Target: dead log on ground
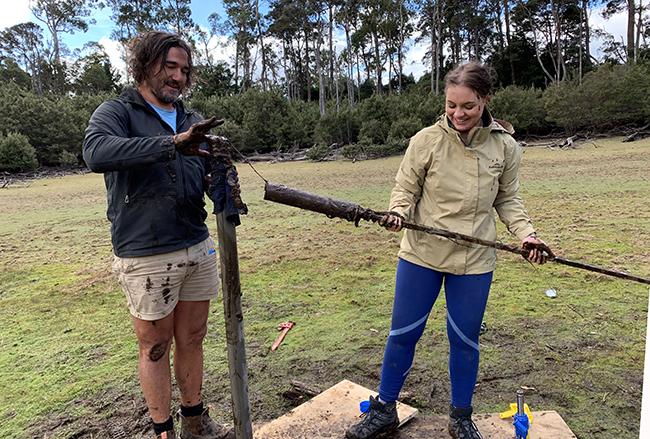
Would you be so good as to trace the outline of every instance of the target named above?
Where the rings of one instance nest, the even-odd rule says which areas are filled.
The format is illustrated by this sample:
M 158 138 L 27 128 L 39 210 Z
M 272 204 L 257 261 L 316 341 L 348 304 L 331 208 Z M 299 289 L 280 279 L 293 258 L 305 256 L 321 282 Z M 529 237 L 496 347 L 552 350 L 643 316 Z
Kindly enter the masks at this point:
M 637 131 L 625 137 L 622 141 L 623 142 L 630 142 L 648 137 L 650 137 L 650 123 L 644 126 Z

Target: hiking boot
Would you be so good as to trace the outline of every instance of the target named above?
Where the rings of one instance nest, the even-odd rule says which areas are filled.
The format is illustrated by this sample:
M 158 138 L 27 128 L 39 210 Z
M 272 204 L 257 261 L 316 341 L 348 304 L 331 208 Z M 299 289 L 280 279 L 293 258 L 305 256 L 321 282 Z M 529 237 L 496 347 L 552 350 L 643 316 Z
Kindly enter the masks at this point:
M 370 396 L 370 406 L 368 411 L 362 415 L 363 419 L 362 421 L 350 427 L 346 432 L 345 438 L 349 439 L 372 439 L 384 437 L 397 429 L 399 422 L 395 402 L 383 404 L 377 399 Z
M 179 411 L 178 415 L 181 422 L 181 428 L 180 439 L 235 439 L 234 429 L 217 424 L 210 418 L 208 413 L 209 409 L 206 407 L 201 415 L 184 417 Z
M 450 408 L 448 430 L 451 437 L 455 439 L 483 439 L 483 437 L 474 423 L 471 419 L 472 408 L 457 408 L 451 405 Z
M 167 431 L 155 436 L 155 439 L 176 439 L 176 435 L 174 430 L 170 430 L 168 431 Z

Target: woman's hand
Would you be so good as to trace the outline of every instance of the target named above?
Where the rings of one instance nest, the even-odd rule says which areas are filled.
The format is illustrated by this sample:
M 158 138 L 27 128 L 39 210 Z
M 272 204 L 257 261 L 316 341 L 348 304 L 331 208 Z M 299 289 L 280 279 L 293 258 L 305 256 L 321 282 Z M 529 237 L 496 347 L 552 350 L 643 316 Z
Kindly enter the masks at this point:
M 384 227 L 388 230 L 394 232 L 399 232 L 402 228 L 403 218 L 397 214 L 392 212 L 388 212 L 379 220 L 379 224 Z
M 528 255 L 527 260 L 534 263 L 543 264 L 555 256 L 552 251 L 545 242 L 537 238 L 535 234 L 532 234 L 522 240 L 522 249 L 529 251 Z

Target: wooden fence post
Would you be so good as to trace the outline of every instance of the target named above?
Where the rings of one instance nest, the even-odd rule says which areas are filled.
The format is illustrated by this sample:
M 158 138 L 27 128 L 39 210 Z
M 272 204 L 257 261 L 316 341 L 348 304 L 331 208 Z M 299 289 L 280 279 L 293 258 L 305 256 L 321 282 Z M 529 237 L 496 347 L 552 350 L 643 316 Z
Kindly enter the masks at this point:
M 237 439 L 253 439 L 248 392 L 248 380 L 243 327 L 243 314 L 241 304 L 241 295 L 235 226 L 226 219 L 225 212 L 220 212 L 217 217 L 218 243 L 220 258 L 222 288 L 230 379 L 231 383 L 231 395 L 235 433 Z

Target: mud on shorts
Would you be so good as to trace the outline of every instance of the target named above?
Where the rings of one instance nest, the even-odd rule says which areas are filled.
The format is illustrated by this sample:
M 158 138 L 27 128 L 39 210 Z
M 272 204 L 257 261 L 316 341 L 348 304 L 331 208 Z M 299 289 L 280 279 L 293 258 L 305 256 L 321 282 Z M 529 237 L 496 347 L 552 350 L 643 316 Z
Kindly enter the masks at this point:
M 218 294 L 219 277 L 215 247 L 212 237 L 188 248 L 168 253 L 142 257 L 124 258 L 115 256 L 112 268 L 126 296 L 130 313 L 136 318 L 149 321 L 161 319 L 171 313 L 179 301 L 202 301 L 216 298 Z

